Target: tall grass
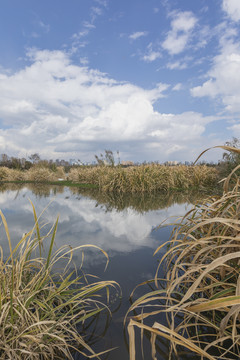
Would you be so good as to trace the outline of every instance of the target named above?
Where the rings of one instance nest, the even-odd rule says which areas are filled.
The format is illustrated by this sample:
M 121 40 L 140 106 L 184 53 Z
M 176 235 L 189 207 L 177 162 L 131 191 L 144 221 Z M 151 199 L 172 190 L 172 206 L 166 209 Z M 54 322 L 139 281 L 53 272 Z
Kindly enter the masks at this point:
M 82 167 L 71 170 L 68 176 L 69 180 L 78 183 L 83 183 L 85 182 L 97 185 L 101 191 L 106 192 L 129 193 L 152 193 L 160 191 L 168 191 L 171 189 L 186 189 L 194 187 L 205 187 L 215 185 L 217 181 L 217 172 L 215 168 L 203 165 L 199 166 L 168 166 L 152 164 L 150 165 L 132 166 L 127 168 L 117 167 L 109 167 L 105 166 L 101 167 Z
M 33 166 L 33 167 L 26 171 L 19 170 L 15 169 L 11 169 L 6 167 L 0 167 L 0 181 L 4 182 L 5 181 L 13 182 L 16 181 L 30 181 L 38 183 L 42 183 L 52 181 L 56 181 L 60 178 L 61 178 L 65 179 L 66 177 L 63 167 L 58 167 L 56 171 L 52 171 L 49 169 L 45 167 L 37 166 Z
M 8 226 L 5 217 L 0 210 L 0 214 L 8 242 L 10 255 L 6 258 L 4 254 L 4 250 L 0 247 L 0 359 L 29 360 L 34 359 L 73 359 L 73 353 L 77 351 L 85 357 L 98 357 L 87 343 L 79 330 L 88 319 L 95 316 L 103 310 L 110 311 L 106 305 L 111 288 L 117 289 L 118 285 L 113 281 L 99 281 L 89 284 L 79 268 L 72 264 L 72 259 L 76 250 L 82 250 L 86 247 L 94 247 L 102 252 L 108 261 L 108 255 L 96 246 L 87 245 L 78 247 L 74 249 L 66 245 L 53 252 L 53 248 L 56 235 L 58 220 L 44 236 L 40 235 L 43 229 L 40 223 L 33 206 L 35 225 L 33 229 L 24 235 L 15 248 L 12 247 Z M 48 246 L 48 252 L 44 257 L 43 246 Z M 56 269 L 62 267 L 61 271 Z
M 171 237 L 167 245 L 167 251 L 159 263 L 154 281 L 155 285 L 153 289 L 134 301 L 129 310 L 135 312 L 128 325 L 130 348 L 130 359 L 134 360 L 136 355 L 135 342 L 135 331 L 137 327 L 151 335 L 152 358 L 156 360 L 158 339 L 164 338 L 170 340 L 169 359 L 179 356 L 179 349 L 184 348 L 195 354 L 194 359 L 197 355 L 202 359 L 239 359 L 240 355 L 240 208 L 240 199 L 239 178 L 235 175 L 240 165 L 224 180 L 222 196 L 216 197 L 210 197 L 187 213 L 179 223 L 175 224 Z M 164 265 L 167 273 L 165 278 L 160 278 L 160 270 Z M 229 147 L 224 147 L 225 150 L 234 151 L 240 153 L 240 149 L 233 149 Z M 161 245 L 155 252 L 156 255 L 165 245 Z
M 82 166 L 75 168 L 71 168 L 69 173 L 66 175 L 63 168 L 59 167 L 55 172 L 45 167 L 36 165 L 26 171 L 11 169 L 4 167 L 0 167 L 0 182 L 8 181 L 12 182 L 17 181 L 29 181 L 39 183 L 44 183 L 56 181 L 60 178 L 78 184 L 91 184 L 96 186 L 102 191 L 108 193 L 112 192 L 121 193 L 153 193 L 161 191 L 167 192 L 171 189 L 187 189 L 195 187 L 206 187 L 216 185 L 217 181 L 217 170 L 213 167 L 209 167 L 204 165 L 196 166 L 168 166 L 153 164 L 148 165 L 134 166 L 126 168 L 119 166 L 114 167 L 106 166 L 95 166 L 97 167 Z

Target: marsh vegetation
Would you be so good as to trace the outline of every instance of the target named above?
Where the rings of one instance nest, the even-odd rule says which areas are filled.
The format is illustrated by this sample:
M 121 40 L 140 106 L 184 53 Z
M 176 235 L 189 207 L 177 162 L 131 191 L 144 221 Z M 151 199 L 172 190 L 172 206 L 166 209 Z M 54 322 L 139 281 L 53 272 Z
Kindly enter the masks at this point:
M 63 186 L 45 185 L 60 179 L 71 181 L 72 185 L 82 183 L 95 185 L 96 189 L 73 187 L 67 191 L 80 199 L 91 198 L 93 209 L 100 208 L 121 220 L 123 210 L 130 209 L 141 214 L 156 209 L 187 201 L 196 204 L 181 219 L 170 224 L 172 230 L 169 241 L 158 241 L 154 254 L 158 261 L 155 277 L 139 283 L 130 295 L 132 303 L 125 318 L 129 335 L 130 360 L 135 360 L 145 353 L 144 345 L 140 351 L 136 332 L 140 329 L 139 340 L 144 343 L 145 334 L 149 340 L 151 357 L 155 360 L 160 356 L 166 358 L 162 350 L 165 345 L 169 359 L 186 359 L 190 356 L 205 359 L 238 359 L 240 354 L 240 282 L 239 277 L 240 255 L 239 237 L 240 231 L 240 199 L 239 166 L 231 167 L 230 174 L 222 182 L 222 192 L 218 195 L 215 187 L 211 196 L 205 196 L 218 179 L 218 171 L 212 166 L 164 166 L 156 164 L 147 164 L 124 168 L 119 166 L 75 167 L 66 174 L 63 168 L 52 170 L 35 165 L 25 172 L 1 167 L 2 192 L 12 186 L 18 194 L 23 185 L 14 182 L 30 181 L 24 188 L 29 187 L 36 196 L 62 193 L 66 204 L 67 197 Z M 108 254 L 95 245 L 62 246 L 53 253 L 58 221 L 50 228 L 45 226 L 32 205 L 35 225 L 13 248 L 6 220 L 2 212 L 1 216 L 10 252 L 6 255 L 5 248 L 1 249 L 0 307 L 1 311 L 0 323 L 0 358 L 29 359 L 72 358 L 75 350 L 84 357 L 94 357 L 99 353 L 108 351 L 106 346 L 99 351 L 93 350 L 84 335 L 84 325 L 90 319 L 94 319 L 100 312 L 110 314 L 108 303 L 111 291 L 115 291 L 119 297 L 120 291 L 116 281 L 103 280 L 91 281 L 93 278 L 83 273 L 82 262 L 72 266 L 75 252 L 91 247 L 96 249 L 108 260 Z M 224 146 L 226 151 L 232 150 L 236 156 L 227 161 L 238 158 L 240 150 Z M 143 252 L 146 258 L 146 244 L 153 248 L 153 242 L 147 236 Z M 128 232 L 135 215 L 130 212 L 131 220 L 128 224 Z M 144 220 L 136 217 L 137 229 Z M 84 212 L 89 218 L 93 218 L 87 211 L 84 202 Z M 201 194 L 188 190 L 203 189 Z M 111 229 L 119 230 L 116 221 Z M 121 230 L 121 253 L 124 245 Z M 141 258 L 141 269 L 145 259 Z M 183 188 L 188 192 L 185 198 Z M 172 189 L 183 190 L 176 193 Z M 73 206 L 76 212 L 79 206 Z M 130 253 L 131 263 L 134 257 Z M 79 213 L 76 220 L 79 224 Z M 131 237 L 137 237 L 135 232 Z M 111 233 L 111 247 L 113 242 Z
M 45 183 L 57 183 L 65 185 L 89 184 L 98 188 L 101 192 L 108 193 L 154 193 L 162 191 L 165 192 L 176 189 L 183 190 L 197 188 L 206 188 L 211 187 L 217 184 L 218 174 L 216 168 L 204 165 L 190 166 L 181 165 L 179 166 L 169 166 L 154 164 L 142 165 L 137 166 L 133 166 L 125 168 L 121 166 L 112 167 L 110 166 L 82 166 L 74 167 L 66 174 L 63 167 L 59 167 L 54 171 L 48 168 L 40 166 L 34 166 L 25 171 L 14 169 L 10 169 L 6 167 L 0 167 L 0 182 L 22 182 Z
M 42 359 L 73 359 L 73 354 L 77 352 L 87 357 L 97 356 L 84 338 L 83 334 L 84 324 L 103 310 L 111 313 L 107 305 L 111 288 L 117 291 L 119 287 L 115 281 L 92 281 L 90 275 L 85 276 L 80 267 L 72 262 L 75 251 L 82 251 L 88 247 L 97 248 L 106 258 L 106 265 L 108 261 L 108 255 L 98 247 L 93 245 L 78 246 L 76 249 L 66 245 L 53 252 L 54 243 L 56 235 L 58 220 L 43 236 L 44 226 L 40 221 L 42 217 L 37 217 L 34 205 L 33 208 L 35 222 L 34 228 L 23 236 L 15 247 L 13 248 L 5 216 L 0 212 L 1 218 L 8 242 L 10 255 L 6 258 L 4 250 L 0 247 L 1 256 L 0 263 L 0 359 L 17 359 L 21 360 Z M 48 250 L 45 254 L 44 250 L 45 246 Z
M 178 358 L 179 351 L 184 348 L 202 359 L 238 359 L 240 355 L 240 292 L 239 288 L 240 280 L 239 274 L 240 258 L 240 199 L 239 178 L 236 174 L 240 166 L 239 164 L 225 179 L 221 196 L 212 196 L 207 198 L 184 215 L 179 223 L 175 224 L 169 241 L 156 249 L 155 256 L 165 247 L 166 251 L 160 260 L 156 273 L 154 281 L 147 281 L 142 286 L 155 283 L 152 289 L 139 298 L 134 299 L 134 292 L 132 296 L 134 300 L 129 311 L 136 313 L 132 317 L 128 326 L 130 341 L 130 360 L 136 359 L 135 336 L 135 330 L 139 328 L 151 335 L 152 358 L 157 359 L 157 348 L 159 339 L 164 338 L 170 340 L 170 353 L 169 358 Z M 159 277 L 159 270 L 164 265 L 166 277 Z M 240 150 L 226 147 L 225 149 L 240 155 Z

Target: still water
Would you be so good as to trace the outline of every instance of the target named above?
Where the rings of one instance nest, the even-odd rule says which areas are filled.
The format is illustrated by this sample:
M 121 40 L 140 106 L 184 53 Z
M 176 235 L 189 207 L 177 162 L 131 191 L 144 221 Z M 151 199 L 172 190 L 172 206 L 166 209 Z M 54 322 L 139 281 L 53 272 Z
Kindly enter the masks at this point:
M 72 188 L 60 187 L 9 186 L 4 186 L 0 191 L 0 207 L 7 220 L 13 245 L 21 239 L 23 233 L 28 232 L 33 227 L 34 221 L 32 209 L 29 199 L 33 202 L 38 215 L 45 209 L 42 218 L 42 222 L 51 225 L 59 218 L 56 240 L 56 248 L 68 244 L 73 247 L 85 244 L 95 244 L 107 252 L 110 260 L 107 269 L 105 270 L 106 259 L 98 250 L 85 250 L 84 272 L 99 276 L 102 280 L 113 280 L 119 283 L 122 291 L 122 298 L 117 295 L 111 298 L 112 317 L 107 324 L 104 315 L 89 327 L 87 336 L 94 349 L 99 352 L 109 348 L 117 348 L 102 358 L 112 360 L 125 360 L 129 358 L 127 343 L 128 339 L 123 327 L 123 320 L 130 305 L 129 296 L 134 288 L 139 284 L 154 277 L 157 264 L 161 255 L 153 257 L 153 253 L 158 246 L 168 240 L 171 230 L 171 226 L 157 228 L 159 224 L 166 220 L 171 223 L 189 209 L 199 196 L 195 194 L 187 195 L 179 194 L 137 197 L 105 196 L 95 191 Z M 8 252 L 8 245 L 2 225 L 0 231 L 0 244 L 3 248 L 5 256 Z M 169 359 L 164 343 L 158 352 L 158 359 Z M 78 266 L 83 259 L 80 252 L 73 257 L 75 262 Z M 146 359 L 151 358 L 146 349 Z M 142 358 L 140 352 L 138 360 Z M 81 356 L 76 359 L 83 359 Z

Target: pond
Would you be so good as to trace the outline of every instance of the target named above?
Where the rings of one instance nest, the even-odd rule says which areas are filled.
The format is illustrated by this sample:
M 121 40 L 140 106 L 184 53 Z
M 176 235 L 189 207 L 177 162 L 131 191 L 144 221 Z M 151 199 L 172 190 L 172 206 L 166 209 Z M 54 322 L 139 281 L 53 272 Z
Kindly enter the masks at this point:
M 73 247 L 85 244 L 97 245 L 108 253 L 109 259 L 109 265 L 105 271 L 106 260 L 100 251 L 86 250 L 84 261 L 84 272 L 99 276 L 102 280 L 114 280 L 119 283 L 122 291 L 122 297 L 114 296 L 110 299 L 113 314 L 106 327 L 103 317 L 87 330 L 90 343 L 97 352 L 110 348 L 118 347 L 107 355 L 108 360 L 127 360 L 129 356 L 126 341 L 127 337 L 123 327 L 123 320 L 130 305 L 129 296 L 135 287 L 144 281 L 154 278 L 155 272 L 160 255 L 153 257 L 153 253 L 158 246 L 168 240 L 171 230 L 171 226 L 158 228 L 158 225 L 166 220 L 171 223 L 178 217 L 184 214 L 200 196 L 199 194 L 176 194 L 138 197 L 134 196 L 121 197 L 120 195 L 108 196 L 101 194 L 97 191 L 53 186 L 13 185 L 8 184 L 0 187 L 0 207 L 7 220 L 13 245 L 19 241 L 24 233 L 30 230 L 34 223 L 32 207 L 28 199 L 32 200 L 38 215 L 45 209 L 41 219 L 52 226 L 59 214 L 59 220 L 56 241 L 57 248 L 68 243 Z M 8 245 L 2 225 L 0 231 L 0 243 L 6 256 Z M 168 355 L 163 348 L 159 350 L 160 359 L 168 359 Z M 78 266 L 83 259 L 80 252 L 73 259 Z M 95 329 L 91 336 L 91 329 Z

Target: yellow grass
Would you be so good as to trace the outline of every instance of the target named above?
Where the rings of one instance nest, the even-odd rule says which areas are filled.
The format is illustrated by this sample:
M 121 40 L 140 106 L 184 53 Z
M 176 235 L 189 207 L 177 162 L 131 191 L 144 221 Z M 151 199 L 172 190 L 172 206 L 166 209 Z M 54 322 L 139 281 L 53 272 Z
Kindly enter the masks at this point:
M 102 166 L 103 167 L 81 167 L 70 170 L 68 177 L 70 180 L 76 183 L 89 183 L 97 185 L 101 191 L 106 192 L 131 193 L 142 193 L 147 192 L 152 193 L 160 191 L 168 191 L 171 189 L 188 189 L 194 187 L 203 187 L 212 186 L 217 183 L 217 172 L 215 168 L 202 165 L 200 166 L 186 166 L 182 165 L 178 166 L 168 166 L 152 164 L 152 165 L 131 166 L 127 168 Z
M 82 166 L 75 168 L 71 168 L 69 174 L 66 175 L 62 167 L 58 167 L 55 172 L 46 167 L 36 165 L 26 171 L 9 169 L 5 167 L 0 167 L 0 181 L 30 181 L 40 183 L 55 181 L 59 179 L 67 180 L 77 184 L 91 184 L 97 186 L 102 192 L 109 193 L 153 193 L 161 191 L 166 192 L 172 189 L 177 189 L 202 188 L 216 185 L 217 181 L 217 170 L 213 167 L 209 167 L 204 165 L 194 166 L 168 166 L 153 164 L 147 165 L 133 166 L 126 168 L 119 166 L 114 167 L 106 166 L 95 166 L 97 167 Z
M 183 217 L 181 222 L 175 225 L 169 242 L 155 250 L 155 256 L 166 245 L 166 252 L 160 262 L 156 272 L 154 289 L 134 301 L 128 313 L 134 311 L 135 315 L 128 325 L 131 354 L 130 360 L 135 360 L 135 328 L 141 328 L 151 334 L 152 358 L 156 359 L 156 346 L 159 338 L 164 338 L 170 340 L 169 359 L 175 354 L 177 358 L 180 349 L 184 347 L 199 355 L 201 359 L 238 359 L 240 355 L 240 249 L 240 198 L 239 179 L 235 175 L 237 168 L 224 181 L 222 195 L 208 198 L 200 204 L 196 206 Z M 164 266 L 166 270 L 166 277 L 161 279 L 159 271 Z M 236 185 L 229 187 L 230 180 Z M 240 148 L 233 151 L 240 153 Z M 231 152 L 231 148 L 224 147 Z
M 105 281 L 87 282 L 85 277 L 80 268 L 72 263 L 73 256 L 76 251 L 81 251 L 88 247 L 95 248 L 103 253 L 108 264 L 108 254 L 96 246 L 87 245 L 78 247 L 74 249 L 66 245 L 53 252 L 53 247 L 56 235 L 58 220 L 53 226 L 51 230 L 43 236 L 41 234 L 44 229 L 40 224 L 40 220 L 37 216 L 33 205 L 35 224 L 34 228 L 24 235 L 15 248 L 12 248 L 7 222 L 2 212 L 0 214 L 8 242 L 10 255 L 6 257 L 2 248 L 0 248 L 0 359 L 28 360 L 73 359 L 74 352 L 79 352 L 86 358 L 99 358 L 86 341 L 79 330 L 81 326 L 103 310 L 109 311 L 107 303 L 111 289 L 119 291 L 118 284 L 113 281 Z M 44 255 L 43 244 L 49 248 L 48 252 Z M 103 348 L 103 353 L 108 352 Z M 61 266 L 61 270 L 56 270 Z M 44 243 L 49 240 L 48 244 Z

